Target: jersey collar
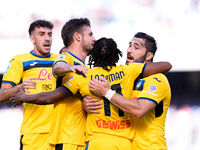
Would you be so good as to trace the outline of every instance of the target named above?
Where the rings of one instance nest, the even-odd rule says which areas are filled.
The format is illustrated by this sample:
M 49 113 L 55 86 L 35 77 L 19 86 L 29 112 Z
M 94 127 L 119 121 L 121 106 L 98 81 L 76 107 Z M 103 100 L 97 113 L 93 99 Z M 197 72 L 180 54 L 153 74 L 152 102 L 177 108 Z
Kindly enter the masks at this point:
M 46 56 L 45 57 L 34 53 L 32 49 L 32 51 L 30 53 L 35 56 L 37 57 L 44 58 L 49 58 L 50 56 L 50 54 L 49 54 Z

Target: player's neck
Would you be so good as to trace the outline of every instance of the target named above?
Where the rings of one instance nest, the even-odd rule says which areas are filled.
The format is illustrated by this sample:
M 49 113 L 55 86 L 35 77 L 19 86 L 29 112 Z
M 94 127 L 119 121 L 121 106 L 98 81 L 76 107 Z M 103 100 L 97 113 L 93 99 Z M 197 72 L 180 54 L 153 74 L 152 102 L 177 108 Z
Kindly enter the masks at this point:
M 41 53 L 37 50 L 35 49 L 34 48 L 32 52 L 36 54 L 37 55 L 44 57 L 48 56 L 50 53 L 46 54 Z
M 80 59 L 81 59 L 84 63 L 87 56 L 87 54 L 79 49 L 79 48 L 68 47 L 68 51 L 72 53 L 74 55 Z

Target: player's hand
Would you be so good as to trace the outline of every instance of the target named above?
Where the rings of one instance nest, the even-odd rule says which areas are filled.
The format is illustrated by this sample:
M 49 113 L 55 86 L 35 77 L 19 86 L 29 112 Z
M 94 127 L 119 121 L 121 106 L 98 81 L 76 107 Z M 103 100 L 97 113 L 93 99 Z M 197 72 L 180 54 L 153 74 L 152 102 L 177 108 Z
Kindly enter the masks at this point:
M 11 96 L 10 100 L 10 102 L 11 100 L 14 105 L 14 107 L 23 103 L 25 101 L 23 101 L 25 96 L 25 92 L 20 88 L 19 87 L 19 92 L 16 93 Z
M 84 110 L 89 113 L 93 113 L 98 114 L 101 112 L 99 111 L 98 110 L 98 109 L 102 109 L 103 107 L 102 106 L 102 102 L 100 102 L 100 99 L 96 99 L 91 97 L 92 96 L 85 96 L 83 99 L 82 107 L 83 109 Z
M 27 79 L 22 83 L 20 84 L 20 88 L 24 90 L 25 92 L 29 93 L 31 92 L 27 89 L 36 89 L 36 80 L 35 82 L 36 78 L 32 77 L 31 77 Z
M 91 80 L 88 85 L 89 85 L 89 89 L 97 95 L 100 96 L 105 96 L 107 92 L 110 88 L 109 83 L 104 77 L 100 77 L 100 80 L 102 81 L 99 81 L 95 79 Z
M 74 72 L 79 75 L 83 75 L 81 76 L 86 77 L 86 74 L 84 73 L 88 73 L 88 72 L 87 68 L 81 65 L 72 65 L 69 70 L 70 71 Z

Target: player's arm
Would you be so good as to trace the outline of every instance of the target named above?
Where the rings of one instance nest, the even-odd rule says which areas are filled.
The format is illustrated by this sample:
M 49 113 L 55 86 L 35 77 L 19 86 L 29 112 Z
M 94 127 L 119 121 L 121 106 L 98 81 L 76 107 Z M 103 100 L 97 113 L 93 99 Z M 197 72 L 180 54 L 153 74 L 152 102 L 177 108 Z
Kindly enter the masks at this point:
M 81 65 L 70 65 L 63 61 L 60 61 L 56 63 L 53 67 L 53 71 L 54 75 L 56 75 L 58 77 L 63 76 L 70 72 L 74 72 L 78 74 L 84 76 L 82 77 L 86 77 L 85 73 L 87 73 L 87 68 Z
M 43 92 L 36 94 L 25 94 L 23 90 L 20 87 L 20 91 L 18 93 L 11 95 L 13 96 L 9 99 L 13 102 L 14 106 L 22 104 L 23 102 L 35 104 L 44 105 L 48 104 L 52 104 L 70 96 L 71 96 L 71 94 L 67 92 L 66 91 L 64 88 L 60 87 L 58 88 L 57 89 L 50 92 Z
M 150 75 L 158 73 L 162 73 L 166 74 L 172 67 L 172 65 L 168 62 L 155 62 L 153 63 L 147 63 L 143 76 L 146 77 Z
M 19 86 L 21 85 L 13 86 L 12 84 L 8 83 L 2 83 L 0 93 L 0 103 L 4 103 L 9 101 L 9 99 L 11 96 L 13 94 L 19 91 Z
M 19 91 L 19 87 L 20 88 L 26 91 L 27 92 L 29 92 L 28 89 L 35 88 L 37 87 L 35 85 L 37 84 L 33 81 L 31 81 L 35 78 L 29 78 L 22 83 L 15 86 L 9 83 L 2 83 L 0 93 L 0 103 L 3 103 L 8 102 L 11 96 L 12 95 L 18 92 Z
M 107 92 L 111 90 L 109 89 L 109 85 L 108 81 L 105 78 L 101 77 L 99 78 L 103 81 L 99 81 L 94 79 L 90 81 L 89 85 L 89 89 L 96 94 L 100 96 L 106 97 L 109 101 L 123 111 L 129 114 L 136 116 L 137 118 L 141 118 L 142 117 L 148 112 L 157 106 L 152 102 L 144 99 L 140 100 L 139 101 L 126 98 L 119 94 L 114 92 L 115 91 Z

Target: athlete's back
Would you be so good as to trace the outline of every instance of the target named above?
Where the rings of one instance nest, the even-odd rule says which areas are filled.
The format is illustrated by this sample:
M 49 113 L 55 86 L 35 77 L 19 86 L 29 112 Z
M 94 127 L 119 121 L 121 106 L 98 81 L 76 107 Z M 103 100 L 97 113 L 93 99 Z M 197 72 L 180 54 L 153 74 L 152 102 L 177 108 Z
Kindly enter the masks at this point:
M 89 95 L 93 97 L 99 98 L 99 97 L 90 92 L 88 85 L 89 81 L 94 78 L 98 80 L 100 76 L 104 77 L 108 80 L 110 85 L 112 89 L 121 94 L 127 97 L 131 98 L 134 82 L 135 79 L 142 75 L 143 67 L 144 69 L 144 64 L 134 63 L 136 64 L 125 65 L 121 65 L 116 67 L 112 67 L 111 71 L 108 71 L 100 67 L 97 67 L 88 71 L 87 77 L 83 78 L 82 76 L 76 75 L 72 76 L 63 86 L 64 86 L 74 94 L 76 94 L 79 89 L 80 94 L 84 97 L 84 96 Z M 100 114 L 87 114 L 86 135 L 87 141 L 106 135 L 112 135 L 125 138 L 132 140 L 134 132 L 131 130 L 133 126 L 131 116 L 123 112 L 109 102 L 106 98 L 100 97 L 103 104 L 103 109 L 100 109 Z

